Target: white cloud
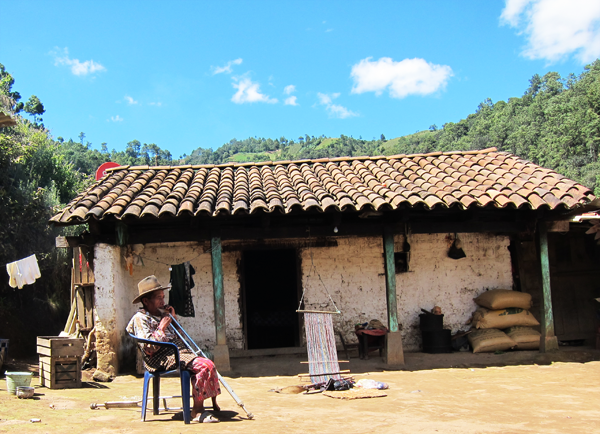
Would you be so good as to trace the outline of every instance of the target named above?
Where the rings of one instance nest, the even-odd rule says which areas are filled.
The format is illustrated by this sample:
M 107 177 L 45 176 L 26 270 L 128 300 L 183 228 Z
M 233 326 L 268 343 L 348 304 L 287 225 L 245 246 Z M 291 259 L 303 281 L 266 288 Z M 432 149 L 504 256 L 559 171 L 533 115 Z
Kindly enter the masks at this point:
M 297 97 L 295 96 L 290 96 L 284 100 L 284 104 L 287 105 L 297 106 L 298 105 L 297 101 Z
M 158 107 L 162 106 L 162 102 L 149 102 L 148 105 L 153 106 L 158 106 Z
M 287 105 L 297 106 L 298 105 L 296 96 L 289 96 L 284 100 L 284 104 Z M 289 85 L 284 88 L 284 94 L 286 95 L 290 95 L 296 91 L 296 89 L 295 85 Z
M 69 56 L 68 48 L 60 49 L 57 46 L 54 51 L 49 53 L 54 56 L 55 66 L 66 65 L 71 68 L 71 72 L 75 75 L 85 75 L 96 72 L 106 71 L 106 68 L 102 65 L 92 60 L 81 61 L 77 59 L 71 59 Z
M 118 115 L 114 116 L 113 115 L 110 119 L 110 121 L 115 122 L 121 122 L 125 119 L 122 118 Z
M 330 95 L 326 94 L 318 93 L 317 95 L 319 99 L 321 104 L 326 105 L 332 104 L 332 100 L 340 96 L 340 93 L 335 93 Z
M 125 101 L 130 105 L 134 105 L 138 104 L 138 101 L 134 100 L 131 96 L 126 95 L 124 98 Z
M 231 85 L 238 90 L 233 96 L 231 100 L 236 104 L 251 103 L 255 102 L 276 103 L 279 101 L 264 94 L 260 93 L 260 84 L 253 82 L 247 77 L 234 77 L 234 81 Z
M 446 65 L 436 65 L 419 58 L 407 59 L 397 62 L 387 56 L 373 62 L 370 57 L 360 61 L 352 67 L 351 76 L 355 82 L 351 93 L 375 92 L 378 96 L 387 88 L 392 98 L 403 98 L 411 94 L 422 95 L 428 95 L 446 87 L 449 78 L 453 76 L 452 69 Z
M 559 61 L 573 54 L 583 63 L 592 61 L 600 55 L 600 2 L 596 0 L 571 0 L 567 3 L 563 0 L 508 0 L 500 17 L 501 24 L 507 24 L 515 28 L 526 37 L 527 43 L 522 53 L 526 57 L 532 59 L 545 59 L 551 62 Z
M 318 93 L 317 95 L 319 99 L 321 105 L 325 105 L 330 117 L 333 117 L 343 119 L 350 117 L 355 117 L 360 115 L 342 106 L 337 104 L 333 104 L 333 100 L 340 96 L 340 93 L 326 94 Z
M 227 64 L 221 67 L 217 66 L 218 67 L 211 66 L 212 71 L 213 75 L 219 74 L 221 73 L 225 73 L 229 74 L 232 73 L 232 66 L 234 65 L 238 65 L 242 64 L 243 60 L 242 58 L 240 58 L 227 62 Z
M 518 25 L 519 21 L 519 16 L 523 10 L 531 0 L 505 0 L 506 2 L 505 9 L 503 10 L 500 18 L 504 21 L 512 26 Z

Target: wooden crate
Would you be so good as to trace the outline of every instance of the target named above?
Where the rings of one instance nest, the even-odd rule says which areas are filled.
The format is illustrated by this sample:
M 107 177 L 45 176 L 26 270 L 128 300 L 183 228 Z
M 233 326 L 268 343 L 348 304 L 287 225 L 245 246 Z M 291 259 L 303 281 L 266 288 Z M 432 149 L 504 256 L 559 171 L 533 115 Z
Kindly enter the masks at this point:
M 84 339 L 80 339 L 67 337 L 47 336 L 41 336 L 37 338 L 37 348 L 39 356 L 39 373 L 41 385 L 50 388 L 77 388 L 81 387 L 81 357 L 84 352 Z
M 52 389 L 73 388 L 81 388 L 81 357 L 52 357 L 39 355 L 39 376 L 41 385 Z
M 77 356 L 81 357 L 84 353 L 85 339 L 81 338 L 60 337 L 54 336 L 37 336 L 37 352 L 41 355 L 53 357 L 70 357 Z

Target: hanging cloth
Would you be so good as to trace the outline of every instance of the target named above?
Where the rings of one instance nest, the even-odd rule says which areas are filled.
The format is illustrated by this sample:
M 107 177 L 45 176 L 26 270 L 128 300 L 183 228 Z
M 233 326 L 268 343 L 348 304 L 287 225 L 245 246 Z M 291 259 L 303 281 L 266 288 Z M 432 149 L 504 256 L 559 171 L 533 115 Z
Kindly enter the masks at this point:
M 24 285 L 33 284 L 37 278 L 41 277 L 36 255 L 34 254 L 18 261 L 7 264 L 6 267 L 9 277 L 9 285 L 14 288 L 17 287 L 21 290 Z
M 170 276 L 171 289 L 169 293 L 169 303 L 175 310 L 178 315 L 185 317 L 195 317 L 195 312 L 191 292 L 191 290 L 194 286 L 194 282 L 192 277 L 196 272 L 189 262 L 185 263 L 176 265 L 171 265 L 171 278 Z

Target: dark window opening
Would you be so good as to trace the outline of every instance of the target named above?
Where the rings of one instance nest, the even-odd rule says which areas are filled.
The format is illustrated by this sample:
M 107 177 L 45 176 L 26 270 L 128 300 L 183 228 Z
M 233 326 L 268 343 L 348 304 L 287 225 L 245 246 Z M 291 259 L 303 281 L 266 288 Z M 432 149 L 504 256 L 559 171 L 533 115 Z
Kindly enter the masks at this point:
M 395 252 L 394 254 L 395 268 L 395 272 L 397 273 L 408 272 L 409 270 L 409 257 L 410 253 L 408 252 Z

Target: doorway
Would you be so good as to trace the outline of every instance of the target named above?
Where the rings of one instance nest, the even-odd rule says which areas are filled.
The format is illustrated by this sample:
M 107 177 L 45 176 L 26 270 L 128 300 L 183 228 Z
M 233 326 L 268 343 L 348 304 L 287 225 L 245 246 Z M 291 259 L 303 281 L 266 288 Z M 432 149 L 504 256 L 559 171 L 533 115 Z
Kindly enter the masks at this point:
M 296 312 L 298 305 L 297 255 L 295 249 L 279 249 L 277 250 L 250 250 L 243 253 L 244 294 L 245 308 L 246 340 L 248 349 L 257 349 L 291 347 L 299 346 L 299 318 Z

